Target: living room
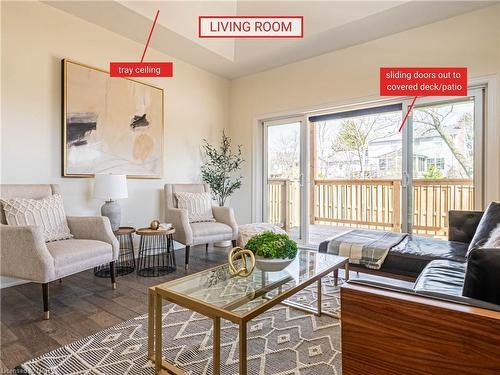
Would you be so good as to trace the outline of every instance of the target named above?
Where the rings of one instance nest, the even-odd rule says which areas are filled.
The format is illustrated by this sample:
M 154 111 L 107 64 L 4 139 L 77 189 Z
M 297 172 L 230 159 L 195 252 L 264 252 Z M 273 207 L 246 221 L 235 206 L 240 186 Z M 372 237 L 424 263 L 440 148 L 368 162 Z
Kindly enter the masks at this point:
M 498 290 L 500 263 L 500 84 L 500 2 L 410 1 L 397 2 L 287 1 L 232 1 L 96 1 L 1 1 L 1 17 L 1 310 L 0 372 L 38 374 L 98 373 L 103 374 L 169 373 L 180 374 L 500 374 L 500 296 Z M 463 88 L 447 94 L 388 90 L 415 83 L 438 85 L 442 82 Z M 135 66 L 149 67 L 127 77 L 122 73 Z

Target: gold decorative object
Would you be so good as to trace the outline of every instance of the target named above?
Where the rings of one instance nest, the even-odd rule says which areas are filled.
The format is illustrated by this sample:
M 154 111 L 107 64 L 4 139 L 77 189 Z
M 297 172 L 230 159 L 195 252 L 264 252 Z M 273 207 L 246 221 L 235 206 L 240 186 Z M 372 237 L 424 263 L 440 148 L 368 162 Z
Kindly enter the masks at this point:
M 151 221 L 150 225 L 150 229 L 154 230 L 158 230 L 160 226 L 160 222 L 158 220 L 154 220 L 152 221 Z
M 253 271 L 255 266 L 255 258 L 253 252 L 247 249 L 244 249 L 240 247 L 234 247 L 228 255 L 228 261 L 229 271 L 231 275 L 236 276 L 241 276 L 246 277 L 250 275 Z M 235 266 L 236 261 L 241 260 L 241 267 L 237 270 Z M 251 267 L 247 268 L 247 257 L 250 261 L 250 266 Z

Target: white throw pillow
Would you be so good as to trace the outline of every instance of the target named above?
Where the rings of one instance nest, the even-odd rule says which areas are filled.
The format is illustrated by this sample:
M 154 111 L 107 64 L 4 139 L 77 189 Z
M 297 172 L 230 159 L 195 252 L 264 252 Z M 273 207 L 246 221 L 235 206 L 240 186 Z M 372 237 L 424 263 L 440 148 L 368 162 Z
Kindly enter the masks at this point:
M 6 219 L 8 225 L 23 226 L 38 226 L 42 227 L 44 237 L 46 242 L 72 238 L 67 222 L 61 195 L 56 194 L 49 197 L 37 200 L 38 199 L 16 198 L 2 200 L 3 207 Z
M 212 202 L 210 193 L 206 192 L 202 193 L 177 192 L 175 193 L 178 203 L 178 208 L 187 209 L 190 223 L 201 222 L 206 222 L 215 221 L 212 211 Z
M 484 245 L 481 247 L 486 248 L 500 248 L 500 223 L 493 231 L 492 230 L 488 239 Z

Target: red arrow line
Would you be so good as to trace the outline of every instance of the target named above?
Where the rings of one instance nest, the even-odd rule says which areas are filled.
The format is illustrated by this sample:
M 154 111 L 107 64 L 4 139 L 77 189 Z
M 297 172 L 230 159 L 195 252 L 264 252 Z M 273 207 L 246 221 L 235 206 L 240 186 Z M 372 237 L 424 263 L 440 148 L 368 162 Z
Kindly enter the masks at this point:
M 413 107 L 417 98 L 417 96 L 415 96 L 411 103 L 407 112 L 405 116 L 399 129 L 399 131 L 400 133 L 402 129 Z
M 145 48 L 143 52 L 142 57 L 140 62 L 142 63 L 144 59 L 147 49 L 149 45 L 152 34 L 158 17 L 160 11 L 158 9 L 152 26 L 148 37 L 147 42 L 145 46 Z

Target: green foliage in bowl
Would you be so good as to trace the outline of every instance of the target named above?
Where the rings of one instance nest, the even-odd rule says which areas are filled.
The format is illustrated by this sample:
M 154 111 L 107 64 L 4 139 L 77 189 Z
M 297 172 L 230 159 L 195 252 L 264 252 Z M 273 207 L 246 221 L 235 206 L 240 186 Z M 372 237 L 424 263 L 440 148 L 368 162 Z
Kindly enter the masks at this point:
M 245 248 L 250 250 L 255 254 L 266 258 L 287 259 L 285 258 L 294 259 L 298 250 L 296 242 L 292 240 L 285 234 L 278 234 L 270 231 L 266 231 L 251 238 L 246 245 Z

